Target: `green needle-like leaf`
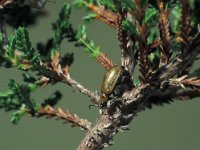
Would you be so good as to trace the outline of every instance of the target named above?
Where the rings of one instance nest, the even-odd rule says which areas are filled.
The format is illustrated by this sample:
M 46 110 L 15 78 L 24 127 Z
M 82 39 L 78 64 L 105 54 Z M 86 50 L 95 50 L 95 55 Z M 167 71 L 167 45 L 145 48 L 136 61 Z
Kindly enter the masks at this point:
M 154 24 L 157 22 L 158 22 L 158 10 L 154 9 L 156 8 L 151 7 L 149 8 L 145 11 L 145 14 L 143 22 L 146 24 L 151 24 L 149 25 Z
M 96 18 L 96 14 L 94 13 L 89 13 L 88 15 L 83 18 L 86 22 L 91 22 Z
M 98 56 L 101 52 L 100 47 L 96 47 L 93 41 L 88 40 L 86 28 L 86 26 L 80 26 L 78 31 L 77 34 L 76 39 L 77 37 L 78 44 L 84 47 L 85 47 L 85 52 L 89 53 L 92 57 L 97 58 Z
M 14 124 L 18 124 L 22 116 L 24 116 L 27 112 L 26 106 L 23 104 L 19 110 L 15 111 L 12 115 L 11 122 Z

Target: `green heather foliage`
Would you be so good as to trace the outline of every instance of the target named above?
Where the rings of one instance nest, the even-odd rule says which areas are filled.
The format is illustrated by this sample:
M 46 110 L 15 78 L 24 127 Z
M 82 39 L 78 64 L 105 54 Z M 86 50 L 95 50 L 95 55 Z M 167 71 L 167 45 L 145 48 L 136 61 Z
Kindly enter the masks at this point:
M 64 38 L 68 38 L 70 42 L 75 40 L 75 32 L 73 28 L 72 29 L 72 25 L 69 20 L 70 18 L 71 9 L 70 5 L 66 3 L 61 9 L 60 13 L 59 14 L 59 18 L 56 22 L 52 24 L 53 26 L 53 34 L 54 44 L 54 48 L 59 50 L 60 48 L 61 43 Z
M 76 36 L 78 44 L 83 46 L 85 47 L 84 51 L 85 49 L 85 52 L 89 53 L 91 56 L 96 58 L 100 53 L 101 52 L 100 47 L 96 47 L 93 41 L 88 39 L 87 35 L 87 31 L 86 26 L 80 26 L 77 33 L 77 36 Z
M 16 67 L 23 70 L 28 71 L 33 71 L 38 73 L 36 74 L 45 74 L 45 68 L 41 65 L 41 61 L 47 60 L 51 60 L 55 59 L 56 55 L 60 50 L 60 46 L 64 38 L 66 38 L 71 42 L 76 41 L 76 31 L 72 27 L 72 25 L 69 20 L 70 18 L 71 7 L 67 2 L 61 9 L 59 14 L 59 18 L 56 22 L 52 24 L 53 26 L 52 31 L 53 29 L 53 38 L 48 39 L 47 44 L 39 43 L 37 49 L 33 47 L 30 40 L 28 31 L 26 27 L 18 27 L 13 35 L 11 35 L 6 39 L 3 33 L 0 34 L 0 61 L 1 67 Z M 0 108 L 4 108 L 7 111 L 15 110 L 11 119 L 13 123 L 17 124 L 21 117 L 29 110 L 32 115 L 36 115 L 37 110 L 41 104 L 42 107 L 48 105 L 52 106 L 56 105 L 62 97 L 61 92 L 57 91 L 43 102 L 39 105 L 35 100 L 31 99 L 31 94 L 38 86 L 37 79 L 32 76 L 27 72 L 23 74 L 24 82 L 27 82 L 27 84 L 19 84 L 12 80 L 8 81 L 8 90 L 5 92 L 0 92 Z M 61 58 L 60 63 L 62 66 L 71 65 L 73 61 L 73 53 L 67 53 Z M 8 41 L 7 44 L 4 44 L 4 40 Z

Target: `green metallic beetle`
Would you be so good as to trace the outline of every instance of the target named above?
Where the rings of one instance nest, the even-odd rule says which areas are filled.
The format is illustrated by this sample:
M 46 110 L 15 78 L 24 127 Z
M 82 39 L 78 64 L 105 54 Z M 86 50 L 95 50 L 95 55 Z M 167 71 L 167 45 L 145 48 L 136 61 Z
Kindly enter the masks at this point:
M 129 90 L 133 87 L 133 83 L 131 77 L 131 76 L 128 71 L 124 69 L 125 68 L 117 65 L 115 65 L 107 71 L 104 76 L 101 88 L 101 91 L 100 98 L 102 102 L 106 102 L 111 99 L 112 99 L 111 96 L 112 95 L 115 97 L 120 97 L 125 92 L 123 91 Z

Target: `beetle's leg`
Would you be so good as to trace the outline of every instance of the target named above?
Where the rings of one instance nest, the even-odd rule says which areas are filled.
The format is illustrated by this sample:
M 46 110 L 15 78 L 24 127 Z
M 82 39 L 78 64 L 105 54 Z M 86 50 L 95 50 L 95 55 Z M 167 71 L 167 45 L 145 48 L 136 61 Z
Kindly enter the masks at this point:
M 102 102 L 101 104 L 100 102 L 99 108 L 102 109 L 106 108 L 107 106 L 107 102 Z
M 99 107 L 99 106 L 95 104 L 91 104 L 87 107 L 89 107 L 90 110 L 92 107 Z

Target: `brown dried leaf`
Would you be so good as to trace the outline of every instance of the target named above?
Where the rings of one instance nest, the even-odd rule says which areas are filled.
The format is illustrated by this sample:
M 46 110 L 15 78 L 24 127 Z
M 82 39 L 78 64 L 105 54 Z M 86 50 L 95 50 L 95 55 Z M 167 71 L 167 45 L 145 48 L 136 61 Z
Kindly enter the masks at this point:
M 170 54 L 171 41 L 169 29 L 169 17 L 168 19 L 169 14 L 169 10 L 166 10 L 160 9 L 159 26 L 160 35 L 161 43 L 161 61 L 160 59 L 161 64 L 167 64 L 169 62 Z
M 69 111 L 64 111 L 62 108 L 58 107 L 57 111 L 52 107 L 48 105 L 49 106 L 44 107 L 40 107 L 38 111 L 39 114 L 41 115 L 45 115 L 47 119 L 48 118 L 51 118 L 56 117 L 56 119 L 60 119 L 64 120 L 64 123 L 70 122 L 70 124 L 71 122 L 73 127 L 80 127 L 85 130 L 87 130 L 91 127 L 91 123 L 89 122 L 85 119 L 81 119 L 76 115 L 71 114 Z
M 134 44 L 134 40 L 132 40 L 130 36 L 127 32 L 127 31 L 123 29 L 122 25 L 122 21 L 128 18 L 128 15 L 131 15 L 126 11 L 124 10 L 119 13 L 120 15 L 118 25 L 118 29 L 117 27 L 118 34 L 117 32 L 118 38 L 117 36 L 119 43 L 119 45 L 121 49 L 121 65 L 124 66 L 125 69 L 130 72 L 131 75 L 133 71 L 135 66 L 134 53 L 134 51 L 132 49 L 132 45 Z
M 96 59 L 106 70 L 108 70 L 114 65 L 112 60 L 109 58 L 108 58 L 106 54 L 102 53 L 100 53 Z
M 50 81 L 50 79 L 44 76 L 43 75 L 40 79 L 40 80 L 37 81 L 36 84 L 42 87 L 45 87 Z
M 190 30 L 191 32 L 190 23 L 190 5 L 188 1 L 189 0 L 180 0 L 181 8 L 180 26 L 180 36 L 183 40 L 184 41 L 182 47 L 183 48 L 184 48 L 186 44 L 189 40 Z
M 61 52 L 57 52 L 55 55 L 54 59 L 50 61 L 52 62 L 51 63 L 53 70 L 57 72 L 59 69 L 60 53 Z

